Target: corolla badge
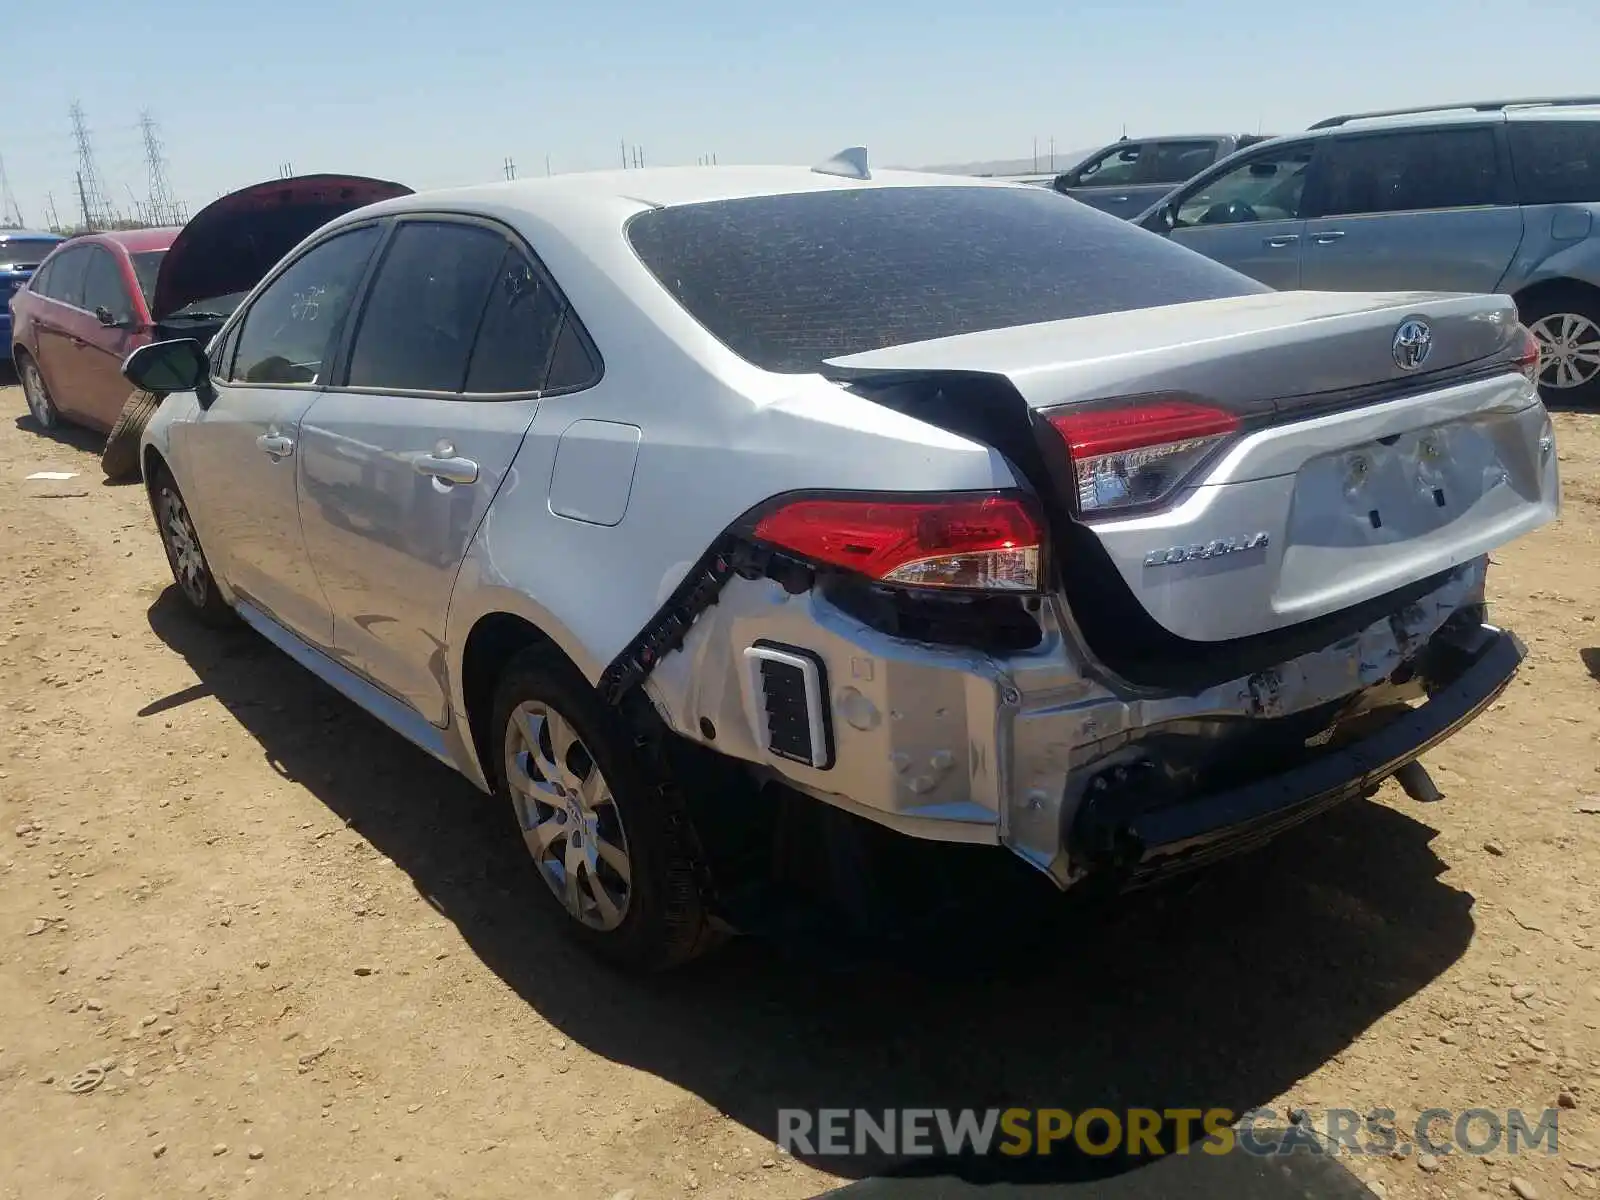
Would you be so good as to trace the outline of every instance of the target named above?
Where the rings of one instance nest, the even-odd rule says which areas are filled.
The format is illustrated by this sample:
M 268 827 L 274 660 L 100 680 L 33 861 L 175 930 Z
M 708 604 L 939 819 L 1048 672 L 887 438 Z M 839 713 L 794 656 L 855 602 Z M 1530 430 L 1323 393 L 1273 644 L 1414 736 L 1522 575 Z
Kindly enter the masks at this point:
M 1269 536 L 1265 531 L 1252 534 L 1214 540 L 1203 543 L 1152 550 L 1145 555 L 1143 562 L 1144 567 L 1156 567 L 1219 557 L 1252 550 L 1263 549 L 1269 545 Z
M 1424 320 L 1412 318 L 1402 322 L 1393 335 L 1392 349 L 1394 360 L 1402 370 L 1415 370 L 1422 366 L 1431 352 L 1433 338 L 1431 329 Z

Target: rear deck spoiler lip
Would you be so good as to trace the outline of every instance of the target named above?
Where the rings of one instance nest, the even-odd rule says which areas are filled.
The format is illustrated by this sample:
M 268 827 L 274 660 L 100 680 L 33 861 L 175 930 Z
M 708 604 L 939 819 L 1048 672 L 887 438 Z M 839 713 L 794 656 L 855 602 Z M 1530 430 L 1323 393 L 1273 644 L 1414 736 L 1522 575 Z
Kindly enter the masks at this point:
M 1499 327 L 1481 342 L 1484 352 L 1433 370 L 1364 381 L 1359 385 L 1273 396 L 1275 402 L 1294 402 L 1295 408 L 1324 395 L 1364 404 L 1374 391 L 1409 392 L 1491 366 L 1516 354 L 1517 312 L 1510 297 L 1428 292 L 1354 293 L 1266 293 L 997 328 L 904 343 L 828 358 L 819 365 L 820 374 L 834 382 L 885 385 L 937 376 L 958 377 L 997 376 L 1007 379 L 1033 409 L 1078 401 L 1185 388 L 1117 385 L 1126 375 L 1159 369 L 1155 360 L 1177 356 L 1188 348 L 1238 339 L 1259 339 L 1262 353 L 1271 352 L 1270 336 L 1282 329 L 1315 329 L 1321 324 L 1360 320 L 1397 326 L 1420 311 L 1437 321 L 1463 317 Z M 1195 330 L 1194 334 L 1145 341 L 1128 335 L 1131 325 L 1150 325 L 1150 314 L 1164 307 L 1166 316 Z

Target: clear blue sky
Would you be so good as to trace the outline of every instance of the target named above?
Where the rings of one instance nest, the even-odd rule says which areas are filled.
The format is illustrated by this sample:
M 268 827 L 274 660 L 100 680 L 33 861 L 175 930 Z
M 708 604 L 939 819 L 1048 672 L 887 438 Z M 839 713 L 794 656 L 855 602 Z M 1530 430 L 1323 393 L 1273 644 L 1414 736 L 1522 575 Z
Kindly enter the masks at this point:
M 76 164 L 67 107 L 83 102 L 108 199 L 125 210 L 148 189 L 137 115 L 147 107 L 159 122 L 175 194 L 195 207 L 234 187 L 277 175 L 278 164 L 383 175 L 419 188 L 499 178 L 507 154 L 523 176 L 542 173 L 547 154 L 556 172 L 620 165 L 620 139 L 643 146 L 648 165 L 688 163 L 715 151 L 720 162 L 815 161 L 848 144 L 865 144 L 880 166 L 1029 156 L 1035 137 L 1065 154 L 1129 133 L 1296 129 L 1334 111 L 1425 101 L 1600 90 L 1592 47 L 1600 44 L 1600 5 L 1574 0 L 1355 0 L 1318 5 L 1232 0 L 1058 4 L 1046 0 L 844 3 L 840 0 L 565 3 L 470 0 L 214 0 L 186 6 L 74 0 L 16 10 L 0 20 L 7 57 L 0 150 L 25 219 L 40 224 L 48 190 L 65 218 Z

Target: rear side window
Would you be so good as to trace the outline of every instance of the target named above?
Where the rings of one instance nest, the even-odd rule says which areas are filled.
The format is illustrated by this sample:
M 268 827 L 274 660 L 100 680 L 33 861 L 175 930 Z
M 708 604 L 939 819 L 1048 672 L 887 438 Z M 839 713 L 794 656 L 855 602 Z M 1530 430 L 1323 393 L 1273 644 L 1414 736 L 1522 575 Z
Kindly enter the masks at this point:
M 91 250 L 89 246 L 76 246 L 61 253 L 51 260 L 46 277 L 46 290 L 41 293 L 49 298 L 77 307 L 82 307 L 84 278 Z
M 518 249 L 507 247 L 488 297 L 472 350 L 465 391 L 476 393 L 532 392 L 542 387 L 562 322 L 563 302 Z
M 1216 161 L 1218 146 L 1215 141 L 1205 140 L 1158 142 L 1154 148 L 1152 166 L 1144 182 L 1155 184 L 1178 184 L 1190 179 Z
M 990 329 L 1269 291 L 1225 266 L 1041 187 L 934 186 L 840 189 L 719 201 L 652 210 L 638 215 L 627 226 L 627 237 L 646 267 L 692 316 L 735 353 L 768 371 L 815 372 L 826 359 L 900 344 Z
M 1499 197 L 1497 154 L 1493 132 L 1489 127 L 1451 127 L 1387 134 L 1327 138 L 1318 146 L 1314 174 L 1316 181 L 1312 215 L 1340 216 L 1494 205 Z
M 1511 121 L 1507 127 L 1520 201 L 1528 205 L 1600 202 L 1600 122 Z
M 491 287 L 497 282 L 508 244 L 502 235 L 477 225 L 409 220 L 400 224 L 384 257 L 363 310 L 351 353 L 347 382 L 348 386 L 442 392 L 462 392 L 476 335 Z

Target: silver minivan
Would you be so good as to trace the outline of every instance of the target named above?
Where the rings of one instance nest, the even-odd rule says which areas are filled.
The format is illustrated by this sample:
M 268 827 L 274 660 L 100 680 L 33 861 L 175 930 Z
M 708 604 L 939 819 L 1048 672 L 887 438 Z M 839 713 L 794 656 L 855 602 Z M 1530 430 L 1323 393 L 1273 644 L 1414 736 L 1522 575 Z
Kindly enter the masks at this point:
M 1600 401 L 1600 169 L 1600 97 L 1490 102 L 1329 118 L 1300 133 L 1246 148 L 1176 188 L 1135 219 L 1139 224 L 1278 289 L 1350 291 L 1419 290 L 1509 294 L 1541 345 L 1540 384 L 1546 399 L 1585 404 Z

